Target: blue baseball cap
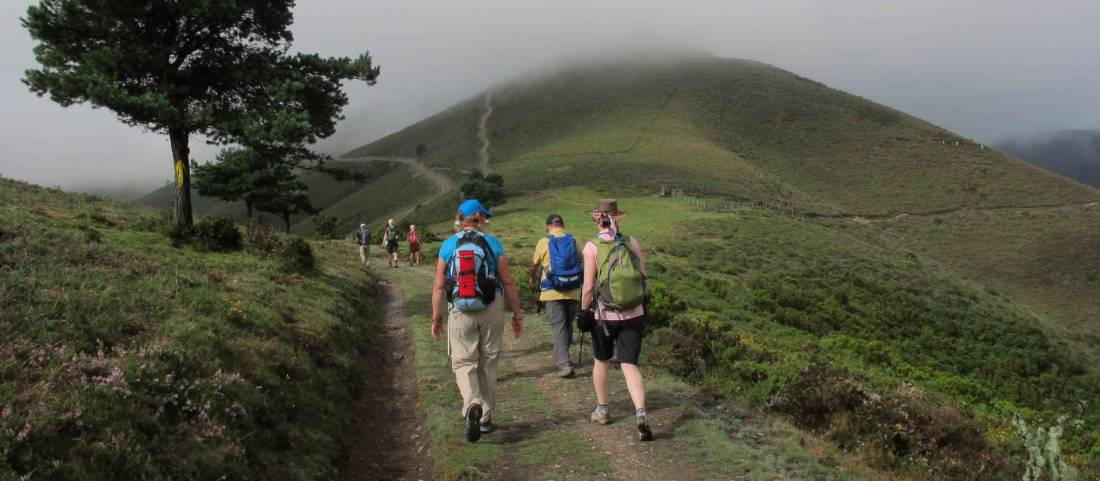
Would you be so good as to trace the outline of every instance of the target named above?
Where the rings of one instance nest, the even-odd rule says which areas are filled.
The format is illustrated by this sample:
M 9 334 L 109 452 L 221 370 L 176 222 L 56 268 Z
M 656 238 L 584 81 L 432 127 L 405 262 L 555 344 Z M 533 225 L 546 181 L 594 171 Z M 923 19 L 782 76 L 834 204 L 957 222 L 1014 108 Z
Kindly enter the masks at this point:
M 476 199 L 469 199 L 460 204 L 458 210 L 465 218 L 476 214 L 479 212 L 484 213 L 485 217 L 488 218 L 494 215 L 487 209 Z

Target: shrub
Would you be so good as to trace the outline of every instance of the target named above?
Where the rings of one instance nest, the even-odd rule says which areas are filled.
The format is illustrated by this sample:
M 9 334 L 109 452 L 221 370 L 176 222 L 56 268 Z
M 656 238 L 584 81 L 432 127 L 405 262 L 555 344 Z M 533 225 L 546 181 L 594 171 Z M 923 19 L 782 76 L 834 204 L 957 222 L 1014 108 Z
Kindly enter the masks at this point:
M 268 225 L 264 223 L 257 223 L 246 234 L 246 242 L 247 250 L 252 253 L 266 258 L 276 253 L 282 245 L 282 237 L 273 229 Z
M 161 232 L 170 242 L 175 247 L 180 247 L 184 244 L 190 242 L 193 236 L 193 227 L 181 226 L 173 222 L 170 222 L 161 226 Z
M 304 272 L 314 268 L 314 259 L 311 247 L 308 242 L 299 237 L 287 237 L 281 244 L 277 252 L 277 257 L 283 269 L 290 272 Z
M 228 251 L 241 249 L 242 235 L 232 220 L 221 216 L 210 216 L 202 219 L 195 224 L 193 231 L 193 239 L 196 246 L 201 249 L 211 251 Z
M 538 303 L 541 292 L 538 288 L 532 285 L 528 280 L 528 272 L 520 265 L 509 262 L 509 267 L 515 282 L 523 309 L 529 309 Z
M 313 222 L 315 229 L 315 234 L 318 239 L 326 240 L 335 238 L 338 228 L 339 220 L 336 216 L 329 214 L 318 214 L 313 218 Z
M 661 327 L 648 334 L 646 339 L 647 361 L 654 365 L 668 370 L 693 382 L 701 381 L 705 372 L 706 364 L 706 353 L 705 348 L 698 338 L 685 331 L 671 327 Z

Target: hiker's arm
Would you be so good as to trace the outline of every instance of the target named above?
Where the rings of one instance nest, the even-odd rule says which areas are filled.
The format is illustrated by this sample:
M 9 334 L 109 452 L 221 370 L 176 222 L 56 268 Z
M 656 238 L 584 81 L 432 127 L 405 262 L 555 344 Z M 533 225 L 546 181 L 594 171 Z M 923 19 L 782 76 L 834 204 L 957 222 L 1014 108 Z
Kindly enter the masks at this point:
M 590 309 L 593 301 L 596 284 L 597 274 L 597 264 L 596 255 L 590 253 L 586 247 L 583 253 L 584 259 L 584 278 L 581 303 L 581 309 Z
M 501 256 L 498 260 L 497 272 L 504 290 L 505 295 L 513 313 L 513 329 L 516 337 L 521 336 L 523 329 L 523 317 L 518 290 L 508 266 L 507 257 Z
M 531 264 L 528 270 L 529 282 L 533 285 L 538 285 L 538 272 L 541 267 L 541 257 L 542 252 L 540 248 L 541 246 L 542 240 L 540 240 L 534 251 Z
M 637 240 L 631 236 L 631 245 L 638 257 L 639 263 L 638 268 L 639 272 L 644 276 L 642 277 L 648 278 L 645 263 L 645 257 L 641 247 Z
M 444 301 L 445 275 L 446 263 L 441 259 L 437 259 L 437 265 L 435 278 L 433 283 L 432 296 L 432 319 L 431 332 L 434 339 L 440 340 L 443 329 L 443 318 L 442 314 Z

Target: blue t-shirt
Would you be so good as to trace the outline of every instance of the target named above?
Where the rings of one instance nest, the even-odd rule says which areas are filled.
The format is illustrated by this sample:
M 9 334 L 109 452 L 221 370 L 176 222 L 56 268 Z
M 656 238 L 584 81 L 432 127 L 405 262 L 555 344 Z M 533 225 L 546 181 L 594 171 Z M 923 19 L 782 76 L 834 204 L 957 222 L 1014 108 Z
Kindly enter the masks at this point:
M 461 231 L 453 236 L 444 241 L 440 248 L 439 254 L 439 258 L 447 264 L 454 255 L 456 249 L 460 238 L 465 235 L 466 231 Z M 502 245 L 498 239 L 490 235 L 478 232 L 484 237 L 492 252 L 493 257 L 497 261 L 504 256 L 504 250 Z M 495 276 L 497 272 L 497 265 L 493 264 L 489 266 L 489 272 Z

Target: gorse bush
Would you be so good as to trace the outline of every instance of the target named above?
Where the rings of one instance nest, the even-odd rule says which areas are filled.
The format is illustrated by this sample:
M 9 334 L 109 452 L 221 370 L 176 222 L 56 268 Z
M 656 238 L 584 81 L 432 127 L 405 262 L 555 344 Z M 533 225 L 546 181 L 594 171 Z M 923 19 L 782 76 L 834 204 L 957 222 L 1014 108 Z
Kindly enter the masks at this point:
M 285 239 L 280 245 L 277 251 L 276 257 L 283 270 L 291 272 L 304 272 L 314 268 L 315 261 L 310 243 L 299 237 L 292 236 Z
M 847 448 L 866 453 L 878 464 L 890 469 L 915 470 L 924 478 L 950 480 L 1018 478 L 1021 467 L 1014 441 L 985 435 L 1021 409 L 1039 417 L 1076 408 L 1079 401 L 1100 397 L 1100 384 L 1081 362 L 1037 330 L 1037 322 L 990 296 L 922 265 L 901 253 L 892 255 L 819 226 L 799 220 L 759 213 L 746 215 L 737 221 L 699 221 L 667 230 L 671 233 L 651 240 L 651 313 L 654 329 L 647 353 L 654 362 L 712 387 L 734 393 L 791 416 L 799 425 L 828 435 Z M 1093 409 L 1082 413 L 1088 424 L 1066 429 L 1061 446 L 1080 463 L 1087 464 L 1100 453 L 1098 446 L 1100 414 Z M 705 232 L 705 236 L 687 237 L 671 234 L 680 231 Z M 983 468 L 964 467 L 973 459 Z
M 242 246 L 242 235 L 234 222 L 226 217 L 214 215 L 206 217 L 196 222 L 192 230 L 193 242 L 197 248 L 210 251 L 229 251 L 240 250 Z

